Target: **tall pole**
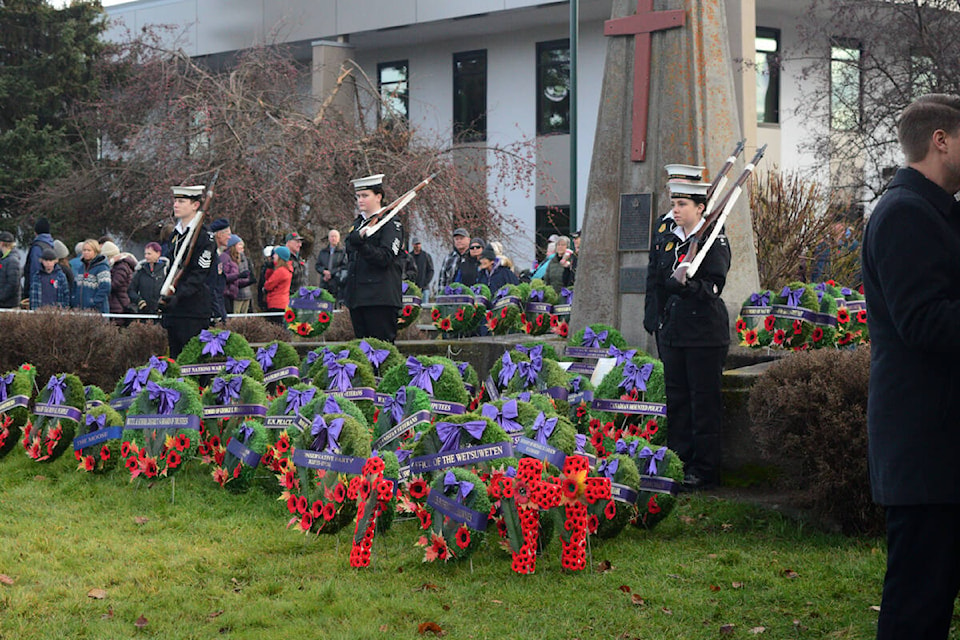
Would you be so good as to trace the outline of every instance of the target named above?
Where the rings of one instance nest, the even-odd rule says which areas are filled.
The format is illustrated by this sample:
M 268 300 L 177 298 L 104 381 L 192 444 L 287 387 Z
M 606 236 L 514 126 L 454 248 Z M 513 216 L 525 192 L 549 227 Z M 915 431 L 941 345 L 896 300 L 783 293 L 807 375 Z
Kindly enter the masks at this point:
M 579 26 L 579 0 L 569 0 L 570 9 L 569 30 L 570 62 L 570 116 L 569 120 L 570 130 L 570 146 L 569 211 L 570 231 L 575 232 L 579 227 L 577 216 L 578 191 L 577 146 L 577 80 L 578 76 L 577 69 L 578 36 Z

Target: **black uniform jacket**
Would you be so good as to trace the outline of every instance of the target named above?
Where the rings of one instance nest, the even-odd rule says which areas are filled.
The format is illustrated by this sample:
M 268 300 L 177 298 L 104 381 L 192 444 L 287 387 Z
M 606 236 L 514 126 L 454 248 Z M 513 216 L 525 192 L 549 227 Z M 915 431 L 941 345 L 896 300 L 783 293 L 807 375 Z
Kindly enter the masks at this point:
M 183 267 L 184 271 L 177 284 L 175 293 L 167 303 L 164 312 L 165 317 L 211 318 L 211 298 L 207 283 L 212 269 L 215 269 L 217 263 L 214 238 L 205 225 L 196 230 L 199 235 L 190 262 Z M 169 257 L 172 263 L 181 245 L 185 240 L 185 233 L 181 234 L 174 230 L 169 241 L 172 253 Z
M 394 217 L 370 237 L 362 238 L 359 232 L 365 222 L 362 216 L 358 216 L 347 236 L 346 243 L 348 266 L 345 300 L 346 306 L 351 309 L 368 306 L 389 306 L 398 308 L 402 307 L 402 278 L 400 254 L 404 239 L 404 231 L 399 221 Z

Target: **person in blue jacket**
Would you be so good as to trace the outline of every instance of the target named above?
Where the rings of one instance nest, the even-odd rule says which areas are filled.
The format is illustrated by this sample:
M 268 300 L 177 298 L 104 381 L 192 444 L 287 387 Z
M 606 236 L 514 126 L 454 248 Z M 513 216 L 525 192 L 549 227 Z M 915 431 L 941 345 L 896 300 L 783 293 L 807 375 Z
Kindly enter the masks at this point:
M 98 241 L 94 239 L 84 240 L 81 256 L 81 270 L 75 274 L 75 292 L 73 298 L 73 306 L 82 309 L 90 309 L 103 313 L 109 313 L 109 300 L 111 289 L 111 273 L 108 259 L 100 253 L 100 246 Z

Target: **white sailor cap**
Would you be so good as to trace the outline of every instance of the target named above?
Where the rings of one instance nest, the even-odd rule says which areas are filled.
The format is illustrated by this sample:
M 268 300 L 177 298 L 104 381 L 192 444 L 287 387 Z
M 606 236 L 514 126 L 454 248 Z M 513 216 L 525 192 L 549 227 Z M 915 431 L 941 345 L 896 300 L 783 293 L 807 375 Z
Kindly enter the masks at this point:
M 385 174 L 376 174 L 357 179 L 351 181 L 356 191 L 377 187 L 381 185 Z
M 709 182 L 691 182 L 684 180 L 672 180 L 667 183 L 670 193 L 670 198 L 696 198 L 705 199 L 710 186 Z
M 664 167 L 668 175 L 668 180 L 684 180 L 688 181 L 699 182 L 703 180 L 703 173 L 706 167 L 702 166 L 679 164 L 669 164 Z
M 205 189 L 205 185 L 193 185 L 191 186 L 178 186 L 172 187 L 174 197 L 185 198 L 200 198 L 203 194 Z

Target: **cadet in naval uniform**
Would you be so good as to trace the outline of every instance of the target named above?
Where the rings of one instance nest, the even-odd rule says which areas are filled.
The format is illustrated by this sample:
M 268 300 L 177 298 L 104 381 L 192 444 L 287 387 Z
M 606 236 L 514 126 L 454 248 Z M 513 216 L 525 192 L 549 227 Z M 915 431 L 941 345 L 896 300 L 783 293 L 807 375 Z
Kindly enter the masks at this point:
M 404 243 L 404 230 L 396 216 L 375 232 L 369 235 L 366 226 L 375 224 L 378 217 L 370 218 L 383 207 L 382 173 L 352 181 L 355 189 L 359 214 L 347 234 L 346 245 L 348 264 L 344 301 L 350 311 L 352 324 L 357 338 L 371 337 L 393 342 L 397 332 L 397 320 L 402 303 L 401 247 Z
M 197 229 L 197 241 L 189 261 L 181 265 L 182 273 L 174 291 L 163 302 L 162 325 L 167 331 L 171 358 L 176 358 L 188 341 L 210 325 L 211 313 L 211 299 L 207 281 L 216 262 L 212 235 L 205 225 Z M 178 220 L 167 244 L 170 248 L 169 258 L 172 263 L 186 241 L 188 226 L 198 213 L 205 187 L 201 185 L 173 187 L 174 201 L 174 217 Z
M 688 254 L 692 237 L 703 228 L 708 183 L 696 183 L 676 179 L 668 182 L 676 227 L 667 237 L 657 262 L 657 278 L 665 297 L 658 325 L 658 345 L 660 358 L 663 362 L 667 400 L 668 446 L 680 456 L 685 466 L 684 486 L 691 490 L 710 488 L 719 482 L 722 410 L 721 381 L 723 366 L 729 346 L 729 327 L 726 306 L 720 298 L 731 261 L 731 251 L 726 237 L 721 230 L 693 277 L 681 283 L 671 276 Z

